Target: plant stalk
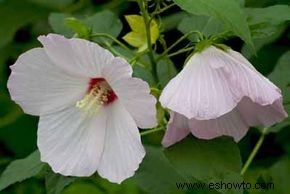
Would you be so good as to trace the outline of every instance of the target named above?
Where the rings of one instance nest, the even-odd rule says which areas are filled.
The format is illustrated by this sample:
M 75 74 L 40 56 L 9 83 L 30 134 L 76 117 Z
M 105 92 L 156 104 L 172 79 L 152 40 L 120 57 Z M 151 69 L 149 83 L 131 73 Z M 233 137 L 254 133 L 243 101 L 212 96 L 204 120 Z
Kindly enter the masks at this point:
M 249 167 L 259 150 L 264 141 L 265 137 L 265 136 L 267 133 L 268 128 L 264 128 L 262 133 L 259 139 L 251 153 L 242 169 L 240 173 L 242 175 L 244 175 L 246 171 L 247 171 Z
M 141 135 L 142 136 L 143 136 L 154 133 L 160 131 L 164 131 L 165 129 L 163 126 L 162 127 L 156 128 L 150 130 L 146 130 L 146 131 L 140 133 Z
M 156 68 L 157 64 L 155 59 L 154 54 L 152 47 L 151 36 L 151 29 L 150 31 L 151 21 L 149 15 L 145 7 L 145 2 L 142 1 L 144 0 L 137 0 L 141 13 L 144 19 L 145 26 L 146 32 L 147 45 L 148 49 L 148 54 L 150 61 L 152 65 L 152 73 L 155 79 L 155 80 L 157 84 L 158 79 L 157 74 L 157 70 Z

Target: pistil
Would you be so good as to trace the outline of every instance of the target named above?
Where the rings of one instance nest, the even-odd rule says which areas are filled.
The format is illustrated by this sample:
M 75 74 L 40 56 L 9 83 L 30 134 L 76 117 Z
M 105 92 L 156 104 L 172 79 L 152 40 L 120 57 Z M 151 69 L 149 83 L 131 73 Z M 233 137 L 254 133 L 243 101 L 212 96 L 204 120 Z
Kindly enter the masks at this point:
M 117 99 L 117 97 L 113 90 L 104 78 L 92 78 L 90 81 L 87 95 L 81 100 L 76 103 L 76 107 L 80 109 L 85 111 L 88 115 L 92 115 L 98 112 L 102 106 L 105 106 L 111 103 Z

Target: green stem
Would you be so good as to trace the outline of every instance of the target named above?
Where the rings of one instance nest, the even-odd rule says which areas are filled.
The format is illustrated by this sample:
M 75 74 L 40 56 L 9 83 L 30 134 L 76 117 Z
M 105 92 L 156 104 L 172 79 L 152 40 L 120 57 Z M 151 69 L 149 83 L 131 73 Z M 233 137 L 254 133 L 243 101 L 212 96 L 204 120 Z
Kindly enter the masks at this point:
M 138 62 L 139 58 L 143 56 L 143 55 L 147 53 L 146 49 L 145 51 L 137 54 L 135 54 L 135 56 L 130 59 L 129 62 L 133 67 L 135 63 Z M 145 67 L 144 64 L 143 67 Z
M 265 136 L 267 133 L 268 128 L 264 128 L 262 133 L 259 139 L 251 153 L 242 169 L 240 173 L 242 175 L 244 175 L 247 170 L 249 167 L 261 146 L 265 138 Z
M 158 57 L 157 61 L 158 61 L 163 58 L 166 54 L 176 46 L 182 41 L 188 37 L 193 34 L 198 34 L 201 39 L 203 36 L 199 31 L 191 31 L 185 34 L 181 37 L 174 43 L 169 47 Z
M 160 95 L 161 92 L 162 91 L 157 88 L 152 87 L 151 86 L 150 91 L 159 95 Z
M 182 53 L 190 51 L 194 49 L 194 47 L 187 47 L 189 48 L 182 49 L 176 52 L 169 54 L 168 57 L 172 57 L 179 54 L 183 54 Z
M 108 42 L 105 42 L 105 44 L 107 47 L 114 55 L 119 56 L 127 60 L 128 61 L 130 60 L 128 58 L 117 51 L 116 52 L 116 48 L 115 50 Z
M 212 40 L 216 42 L 217 42 L 228 39 L 228 37 L 229 39 L 231 35 L 232 36 L 231 32 L 229 31 L 224 31 L 226 32 L 222 32 L 215 35 L 211 37 Z
M 160 14 L 166 11 L 177 4 L 173 3 L 171 4 L 166 6 L 153 13 L 152 16 L 155 16 Z
M 95 33 L 90 36 L 91 37 L 102 37 L 110 39 L 121 47 L 123 48 L 131 54 L 134 55 L 136 54 L 131 50 L 124 44 L 112 36 L 108 34 L 104 33 Z
M 156 128 L 139 133 L 142 135 L 140 136 L 143 136 L 154 133 L 160 131 L 164 131 L 165 129 L 163 125 L 162 127 Z
M 157 74 L 156 65 L 157 65 L 154 57 L 154 53 L 152 47 L 151 36 L 151 32 L 150 27 L 151 21 L 148 13 L 146 9 L 145 8 L 145 2 L 142 1 L 144 0 L 137 0 L 139 7 L 141 11 L 142 15 L 144 19 L 145 26 L 146 32 L 147 45 L 148 49 L 148 54 L 150 61 L 152 65 L 152 73 L 156 81 L 158 81 L 157 78 Z

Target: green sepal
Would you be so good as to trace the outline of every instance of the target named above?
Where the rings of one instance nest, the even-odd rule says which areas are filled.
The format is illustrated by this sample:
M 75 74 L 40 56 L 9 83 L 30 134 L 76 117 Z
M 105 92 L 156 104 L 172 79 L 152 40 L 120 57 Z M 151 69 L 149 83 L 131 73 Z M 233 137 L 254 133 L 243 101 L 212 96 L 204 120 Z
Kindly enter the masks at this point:
M 218 48 L 224 51 L 229 51 L 227 50 L 232 49 L 230 47 L 224 44 L 218 43 L 214 43 L 213 45 Z
M 213 45 L 213 41 L 210 39 L 205 39 L 203 40 L 202 40 L 195 45 L 194 53 L 201 52 L 212 45 Z

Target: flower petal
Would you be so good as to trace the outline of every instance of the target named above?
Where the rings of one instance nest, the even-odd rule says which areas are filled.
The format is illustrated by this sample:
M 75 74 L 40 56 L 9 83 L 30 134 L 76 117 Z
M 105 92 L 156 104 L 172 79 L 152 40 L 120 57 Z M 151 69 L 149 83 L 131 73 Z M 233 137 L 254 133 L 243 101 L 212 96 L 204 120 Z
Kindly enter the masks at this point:
M 170 119 L 167 126 L 167 129 L 162 141 L 162 145 L 165 147 L 168 147 L 178 142 L 187 136 L 190 132 L 188 124 L 188 119 L 184 116 L 175 112 L 170 112 Z
M 265 77 L 258 72 L 243 56 L 236 52 L 232 50 L 226 52 L 216 49 L 216 60 L 221 63 L 222 60 L 224 63 L 222 67 L 217 70 L 222 72 L 220 73 L 228 74 L 228 83 L 231 88 L 233 96 L 238 102 L 242 100 L 243 97 L 249 97 L 252 101 L 264 106 L 272 104 L 278 99 L 282 98 L 280 89 L 277 87 Z
M 26 52 L 19 57 L 15 64 L 11 67 L 12 71 L 8 81 L 8 88 L 13 100 L 17 102 L 23 109 L 27 113 L 34 115 L 40 115 L 58 111 L 74 104 L 77 100 L 81 99 L 86 92 L 89 79 L 73 76 L 54 65 L 47 56 L 43 48 L 36 48 Z
M 148 84 L 140 79 L 131 77 L 132 69 L 130 65 L 123 59 L 117 57 L 113 61 L 112 65 L 107 67 L 103 69 L 103 75 L 113 89 L 117 95 L 121 102 L 131 115 L 136 122 L 138 127 L 143 128 L 151 128 L 157 126 L 156 111 L 155 105 L 157 100 L 150 94 L 150 89 Z
M 100 164 L 98 168 L 98 173 L 103 177 L 107 179 L 112 182 L 121 183 L 125 179 L 131 177 L 138 168 L 145 154 L 145 151 L 142 145 L 140 135 L 137 127 L 132 117 L 119 101 L 117 101 L 108 107 L 110 120 L 107 123 L 106 137 L 104 149 Z
M 108 81 L 111 86 L 117 84 L 120 80 L 125 79 L 132 77 L 132 75 L 133 71 L 131 66 L 127 61 L 120 57 L 115 57 L 111 62 L 111 64 L 110 65 L 103 68 L 101 74 L 102 72 L 102 76 Z
M 240 114 L 237 109 L 235 109 L 230 112 L 218 118 L 209 120 L 202 120 L 190 119 L 189 122 L 189 126 L 192 133 L 195 136 L 202 139 L 212 139 L 224 135 L 233 137 L 236 142 L 237 142 L 243 137 L 244 137 L 249 127 L 242 118 Z
M 244 97 L 239 103 L 235 109 L 228 113 L 218 118 L 209 120 L 203 120 L 189 119 L 189 125 L 190 129 L 194 136 L 203 139 L 210 139 L 224 135 L 228 136 L 232 136 L 236 142 L 237 142 L 244 137 L 250 125 L 251 126 L 259 126 L 268 127 L 284 119 L 287 115 L 283 108 L 282 103 L 282 99 L 279 99 L 272 104 L 264 106 L 253 102 L 250 98 Z
M 238 105 L 237 108 L 241 114 L 243 118 L 247 123 L 250 126 L 261 126 L 268 127 L 274 124 L 275 123 L 279 122 L 288 116 L 286 112 L 284 111 L 282 103 L 282 98 L 276 100 L 273 104 L 267 105 L 264 106 L 256 103 L 252 102 L 252 100 L 248 98 L 244 98 Z
M 90 42 L 86 40 L 74 38 L 70 39 L 67 39 L 63 36 L 55 34 L 50 34 L 46 36 L 40 36 L 38 39 L 43 45 L 46 52 L 52 61 L 57 65 L 61 67 L 67 71 L 77 75 L 94 78 L 100 76 L 101 69 L 105 66 L 110 64 L 111 60 L 113 60 L 113 55 L 107 50 L 97 45 L 96 43 Z
M 38 132 L 38 138 L 37 142 L 41 155 L 41 160 L 48 163 L 52 168 L 54 172 L 67 176 L 91 176 L 97 169 L 103 152 L 107 121 L 107 114 L 106 109 L 102 109 L 94 116 L 89 116 L 84 112 L 74 107 L 72 107 L 59 112 L 43 116 L 40 117 Z
M 264 106 L 267 105 L 273 104 L 276 100 L 281 98 L 280 90 L 266 78 L 256 71 L 252 65 L 244 58 L 240 56 L 236 59 L 237 54 L 230 50 L 228 53 L 212 46 L 202 52 L 193 55 L 185 67 L 165 88 L 160 98 L 162 105 L 169 108 L 174 111 L 184 115 L 189 119 L 193 118 L 201 120 L 215 119 L 233 110 L 242 99 L 244 97 L 249 97 L 252 101 Z
M 160 97 L 160 101 L 163 107 L 166 107 L 185 116 L 190 119 L 193 118 L 201 120 L 204 120 L 216 118 L 230 111 L 237 104 L 232 97 L 231 91 L 225 78 L 223 77 L 213 68 L 208 64 L 216 58 L 208 56 L 208 52 L 204 51 L 203 53 L 194 55 L 187 63 L 183 70 L 167 84 Z

